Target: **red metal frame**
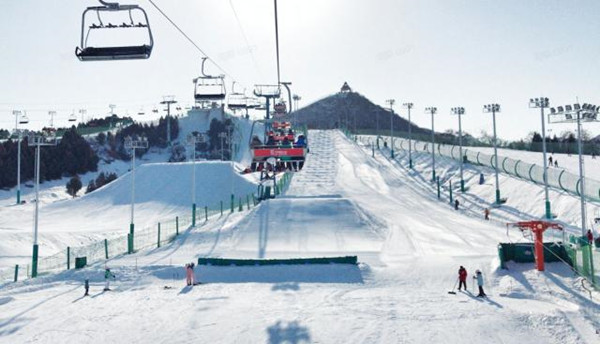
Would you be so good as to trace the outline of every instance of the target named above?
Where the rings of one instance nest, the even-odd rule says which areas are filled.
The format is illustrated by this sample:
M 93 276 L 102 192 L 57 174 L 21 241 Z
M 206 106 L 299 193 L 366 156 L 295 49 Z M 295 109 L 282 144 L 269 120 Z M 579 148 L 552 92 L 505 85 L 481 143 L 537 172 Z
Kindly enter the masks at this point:
M 544 266 L 543 237 L 543 233 L 546 229 L 551 228 L 561 230 L 564 228 L 559 224 L 551 222 L 535 220 L 536 221 L 525 221 L 512 223 L 508 223 L 507 226 L 518 227 L 522 231 L 527 230 L 531 230 L 535 235 L 535 248 L 536 266 L 538 271 L 544 271 L 545 267 Z

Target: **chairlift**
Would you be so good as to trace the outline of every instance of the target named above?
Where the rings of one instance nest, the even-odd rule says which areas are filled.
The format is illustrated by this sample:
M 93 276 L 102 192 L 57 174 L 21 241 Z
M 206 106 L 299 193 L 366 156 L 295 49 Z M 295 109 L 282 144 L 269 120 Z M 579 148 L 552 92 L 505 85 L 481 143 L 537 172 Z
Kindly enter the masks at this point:
M 77 118 L 75 114 L 73 113 L 69 116 L 68 120 L 69 122 L 73 122 L 77 121 Z
M 137 114 L 140 116 L 146 115 L 145 114 L 145 112 L 143 107 L 141 107 L 138 112 Z
M 239 110 L 242 109 L 247 109 L 248 107 L 248 97 L 245 96 L 244 92 L 235 92 L 235 80 L 232 85 L 232 92 L 228 97 L 228 108 L 233 111 Z
M 157 114 L 159 112 L 156 106 L 155 106 L 152 111 L 153 113 Z
M 258 97 L 275 98 L 279 98 L 281 93 L 281 89 L 280 85 L 255 85 L 254 94 L 254 95 Z
M 29 120 L 25 112 L 23 112 L 22 115 L 19 116 L 18 123 L 21 124 L 25 124 L 29 123 Z
M 196 102 L 211 101 L 220 101 L 224 100 L 226 96 L 226 92 L 224 80 L 224 75 L 215 76 L 207 75 L 205 72 L 204 68 L 207 57 L 202 57 L 201 73 L 202 75 L 194 79 L 193 80 L 195 87 L 194 97 Z
M 94 6 L 86 8 L 82 15 L 81 37 L 80 46 L 75 48 L 75 53 L 79 60 L 86 61 L 118 60 L 147 59 L 150 57 L 153 47 L 153 38 L 147 14 L 143 8 L 136 5 L 121 5 L 118 3 L 110 3 L 102 0 L 98 0 L 103 6 Z M 116 38 L 126 30 L 139 30 L 146 30 L 148 37 L 148 41 L 140 45 L 102 46 L 94 46 L 87 43 L 91 32 L 105 31 L 110 30 L 116 32 Z M 117 25 L 109 22 L 105 23 L 102 18 L 101 14 L 112 13 L 120 13 L 128 13 L 129 18 L 129 22 L 123 22 Z M 142 14 L 143 21 L 135 22 L 133 13 L 137 12 Z M 87 23 L 92 20 L 94 13 L 97 19 L 88 25 Z

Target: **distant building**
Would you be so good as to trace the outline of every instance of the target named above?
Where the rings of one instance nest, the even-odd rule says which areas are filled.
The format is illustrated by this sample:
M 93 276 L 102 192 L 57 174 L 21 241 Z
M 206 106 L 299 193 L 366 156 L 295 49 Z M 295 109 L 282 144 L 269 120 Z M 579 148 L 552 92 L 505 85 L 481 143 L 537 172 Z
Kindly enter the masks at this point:
M 347 83 L 348 82 L 344 82 L 343 86 L 341 88 L 340 92 L 343 93 L 347 93 L 352 92 L 352 90 Z

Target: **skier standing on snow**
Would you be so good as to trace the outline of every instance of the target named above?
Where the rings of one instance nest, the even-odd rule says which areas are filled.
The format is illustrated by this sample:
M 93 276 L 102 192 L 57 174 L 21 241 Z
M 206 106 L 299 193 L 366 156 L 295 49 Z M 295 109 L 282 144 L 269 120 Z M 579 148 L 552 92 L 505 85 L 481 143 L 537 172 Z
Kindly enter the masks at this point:
M 454 203 L 454 207 L 456 211 L 457 210 L 459 209 L 459 202 L 457 198 Z
M 185 263 L 186 275 L 186 285 L 189 286 L 191 285 L 191 268 L 189 263 L 187 263 L 186 265 Z
M 195 280 L 194 269 L 195 265 L 192 261 L 192 263 L 190 263 L 190 280 L 191 284 L 189 285 L 195 285 Z
M 85 279 L 84 284 L 85 292 L 84 296 L 88 296 L 89 294 L 89 279 Z
M 483 288 L 483 279 L 482 274 L 480 270 L 476 270 L 476 276 L 473 276 L 473 278 L 477 280 L 478 287 L 479 291 L 479 294 L 476 296 L 479 297 L 483 297 L 487 296 L 484 291 Z
M 587 238 L 589 242 L 590 246 L 591 245 L 593 244 L 593 240 L 594 240 L 593 234 L 591 230 L 588 230 L 587 233 Z
M 110 279 L 116 279 L 116 276 L 112 273 L 108 267 L 106 267 L 105 270 L 105 286 L 104 291 L 109 291 L 112 290 L 108 287 L 110 287 Z
M 461 265 L 458 271 L 459 278 L 458 276 L 459 281 L 459 285 L 458 290 L 461 291 L 461 288 L 463 285 L 466 292 L 467 288 L 466 281 L 467 277 L 467 273 L 466 269 L 462 266 Z
M 485 220 L 488 220 L 489 222 L 489 218 L 490 212 L 489 208 L 485 208 L 484 211 L 484 216 Z

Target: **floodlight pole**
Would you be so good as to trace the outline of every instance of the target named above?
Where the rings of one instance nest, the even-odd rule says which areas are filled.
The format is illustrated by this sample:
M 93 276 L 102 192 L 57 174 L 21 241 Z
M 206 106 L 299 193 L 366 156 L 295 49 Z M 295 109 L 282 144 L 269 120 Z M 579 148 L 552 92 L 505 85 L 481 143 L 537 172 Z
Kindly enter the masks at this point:
M 38 261 L 39 253 L 38 236 L 39 214 L 39 193 L 40 171 L 40 151 L 42 146 L 51 146 L 56 145 L 56 140 L 55 136 L 49 137 L 42 135 L 35 135 L 30 138 L 29 142 L 33 143 L 36 147 L 35 174 L 35 204 L 34 227 L 33 241 L 32 264 L 31 277 L 34 278 L 38 276 Z
M 173 103 L 174 104 L 178 102 L 174 99 L 174 96 L 163 96 L 163 101 L 159 103 L 162 104 L 166 104 L 167 106 L 167 116 L 166 120 L 167 124 L 167 142 L 168 146 L 171 146 L 171 140 L 170 119 L 170 107 Z
M 19 118 L 21 115 L 21 111 L 17 110 L 13 110 L 13 115 L 15 115 L 15 131 L 18 136 L 17 143 L 18 141 L 17 158 L 17 197 L 16 195 L 17 201 L 17 205 L 21 204 L 21 183 L 20 179 L 21 175 L 21 136 L 22 136 L 21 132 L 18 128 Z
M 135 229 L 134 222 L 134 215 L 135 193 L 135 165 L 136 149 L 142 149 L 148 147 L 148 141 L 144 138 L 138 140 L 134 140 L 130 137 L 125 138 L 125 148 L 128 148 L 132 150 L 132 182 L 131 203 L 130 226 L 129 238 L 128 243 L 128 253 L 130 254 L 134 252 L 134 233 Z
M 437 111 L 437 107 L 427 107 L 425 110 L 426 113 L 430 113 L 431 115 L 431 119 L 432 127 L 431 132 L 432 152 L 431 150 L 432 156 L 432 181 L 434 182 L 436 181 L 435 164 L 435 142 L 434 121 L 434 115 Z
M 394 144 L 393 139 L 394 141 L 393 122 L 394 113 L 393 110 L 393 105 L 395 104 L 395 100 L 393 99 L 389 99 L 385 101 L 389 104 L 390 108 L 390 141 L 391 147 L 390 145 L 391 151 L 391 159 L 394 159 Z
M 484 112 L 491 112 L 493 117 L 493 142 L 494 146 L 495 168 L 495 172 L 496 194 L 496 204 L 501 204 L 500 190 L 499 187 L 498 165 L 497 142 L 495 113 L 500 111 L 500 104 L 489 104 L 484 106 Z
M 413 169 L 412 156 L 412 148 L 411 129 L 412 125 L 410 112 L 412 107 L 413 107 L 413 103 L 404 103 L 403 106 L 407 108 L 408 114 L 408 126 L 409 146 L 409 168 Z
M 465 185 L 463 175 L 463 162 L 464 162 L 462 146 L 462 131 L 461 118 L 463 114 L 464 116 L 465 111 L 464 107 L 456 107 L 451 109 L 452 113 L 458 116 L 459 131 L 458 136 L 459 134 L 459 143 L 460 165 L 460 184 L 461 192 L 465 193 Z
M 540 98 L 530 99 L 530 108 L 540 108 L 541 113 L 542 135 L 543 161 L 543 178 L 544 182 L 545 202 L 545 217 L 552 220 L 551 205 L 549 198 L 548 183 L 548 174 L 546 142 L 545 120 L 544 117 L 544 108 L 547 108 L 549 105 L 549 99 L 542 97 Z
M 192 227 L 195 227 L 196 223 L 196 180 L 195 167 L 196 145 L 197 139 L 195 135 L 191 134 L 188 137 L 188 145 L 193 146 L 192 154 Z
M 582 229 L 582 236 L 586 236 L 586 218 L 585 193 L 585 187 L 584 183 L 585 181 L 583 165 L 583 155 L 582 153 L 583 149 L 582 145 L 581 124 L 581 110 L 576 111 L 577 115 L 577 122 L 578 144 L 578 157 L 579 163 L 580 185 L 580 192 L 579 190 L 580 198 L 581 213 Z

